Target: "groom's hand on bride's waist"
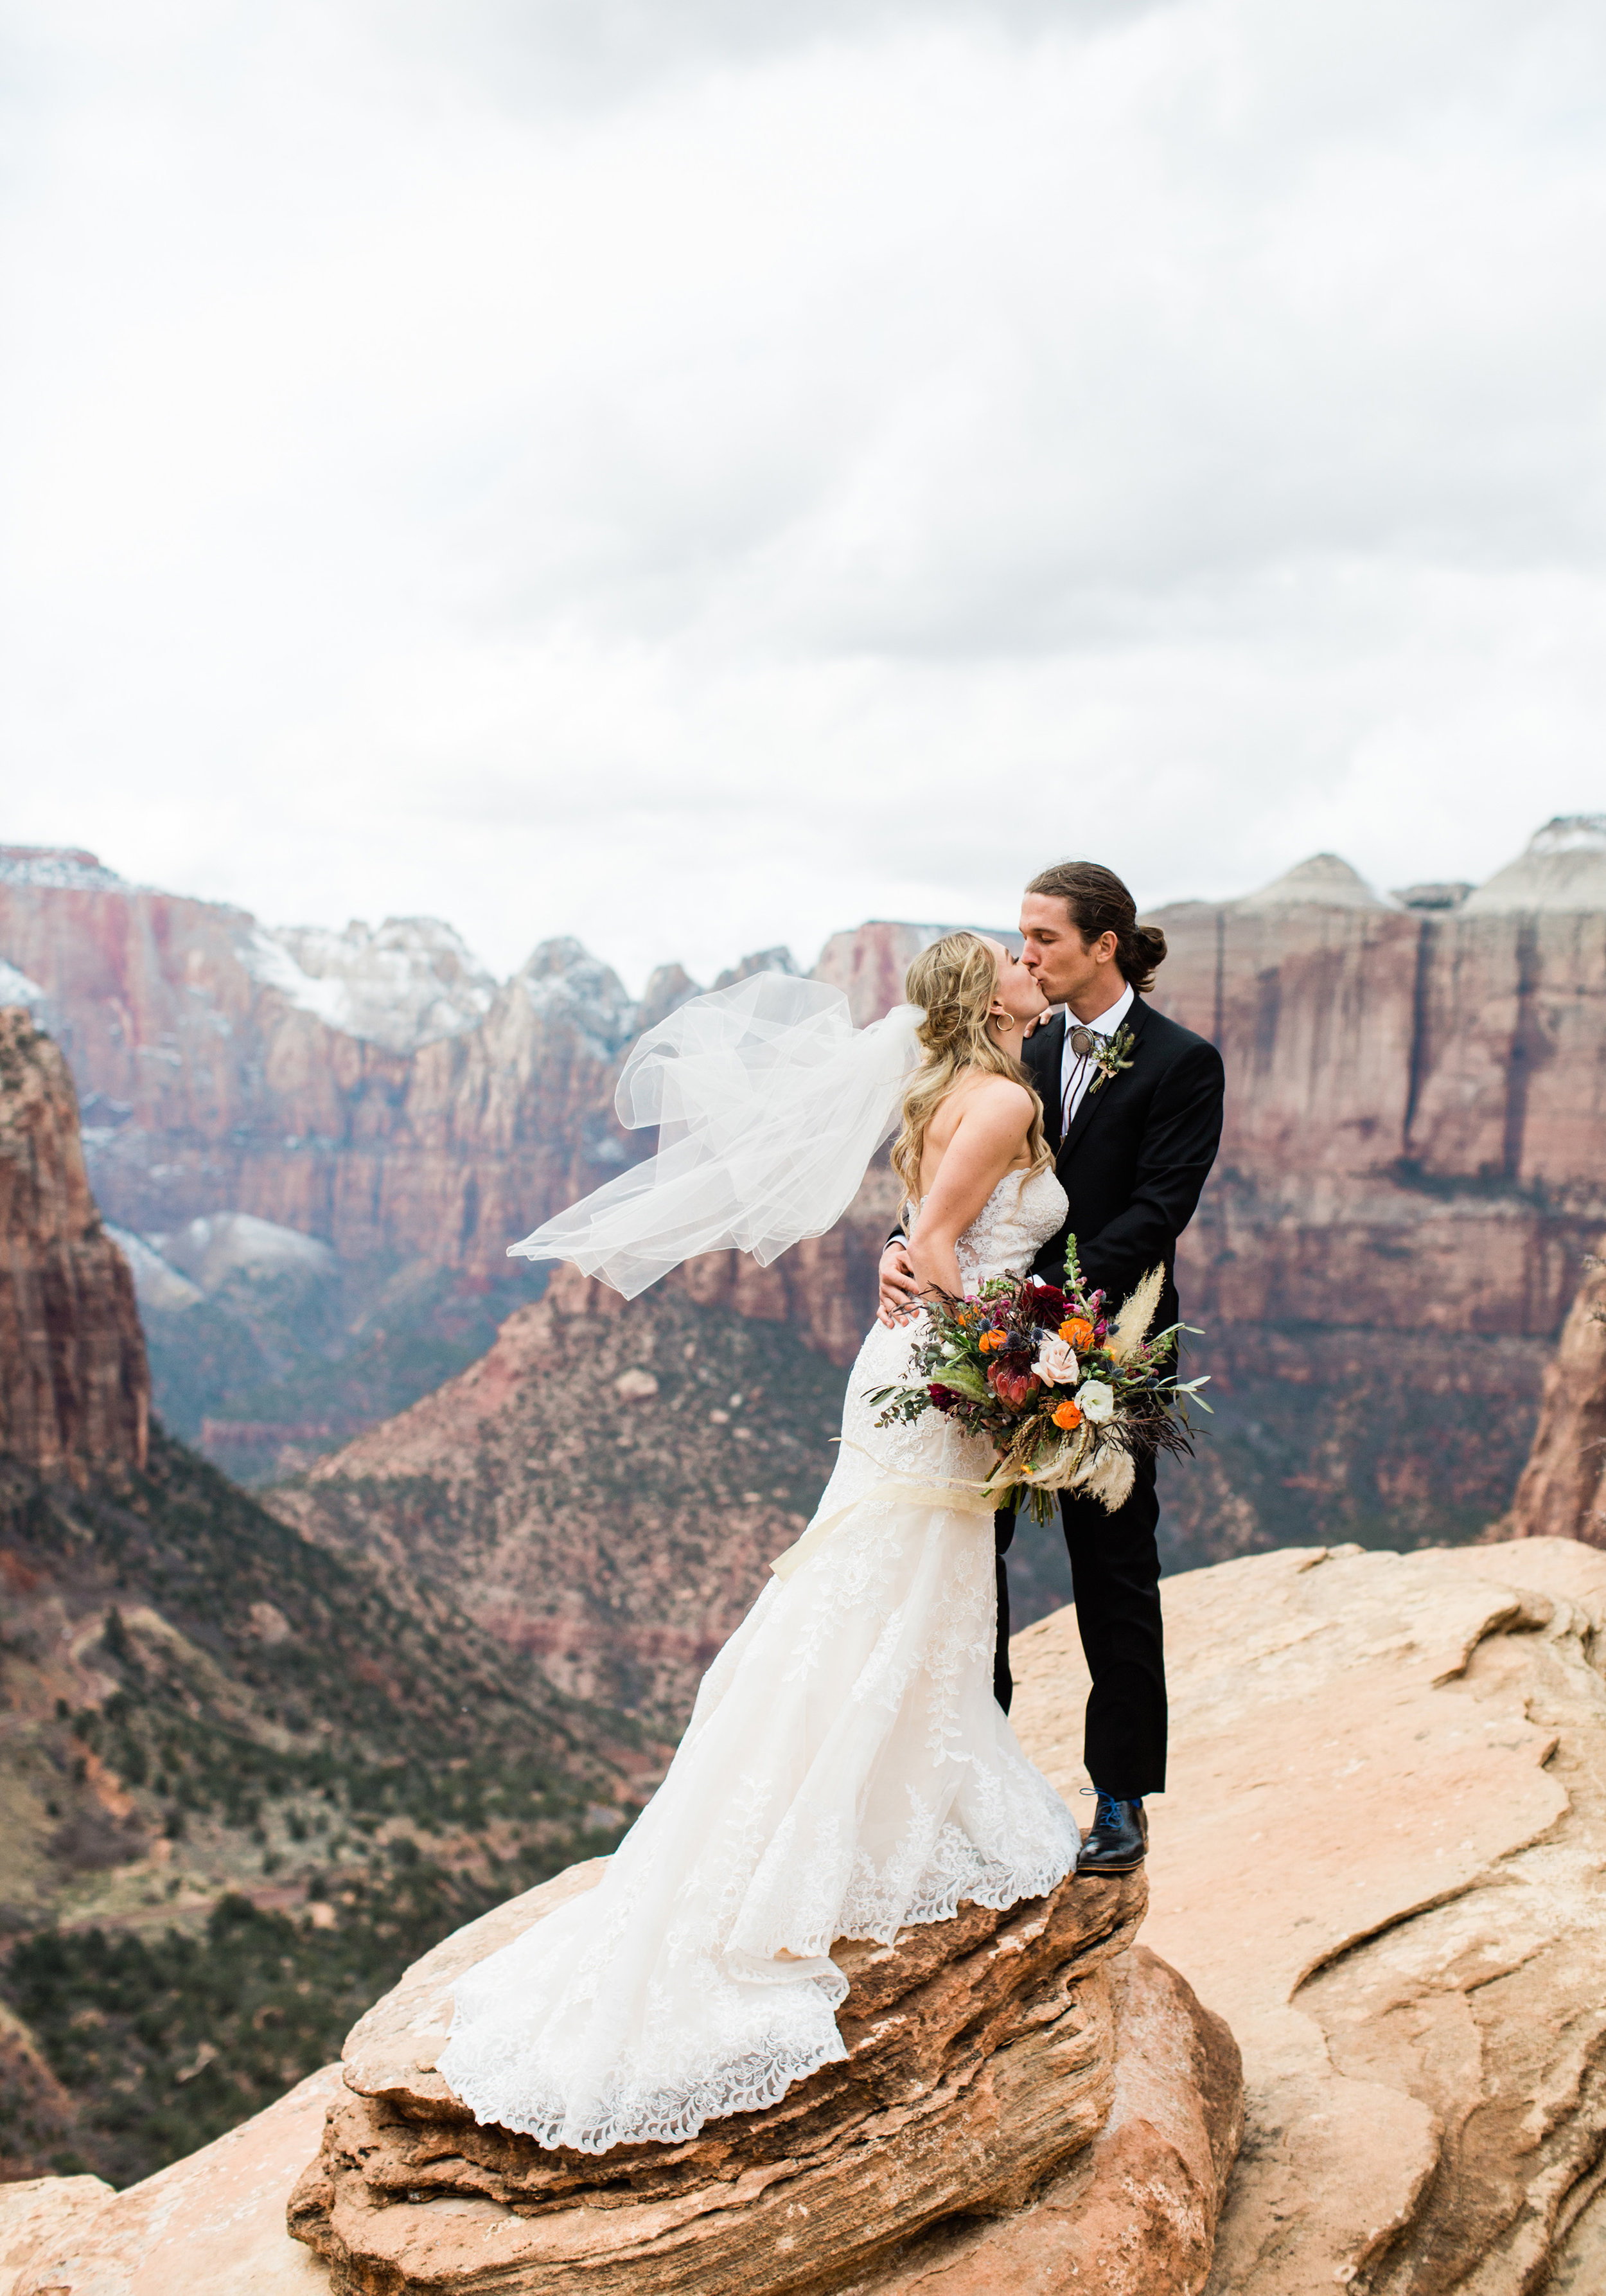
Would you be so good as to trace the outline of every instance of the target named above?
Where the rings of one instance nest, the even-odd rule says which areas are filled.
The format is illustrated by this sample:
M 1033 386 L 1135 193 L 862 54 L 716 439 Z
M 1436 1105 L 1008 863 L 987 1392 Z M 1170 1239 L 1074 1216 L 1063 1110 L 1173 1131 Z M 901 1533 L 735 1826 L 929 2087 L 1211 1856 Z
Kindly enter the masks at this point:
M 883 1249 L 880 1263 L 878 1321 L 889 1329 L 906 1321 L 920 1305 L 921 1288 L 909 1259 L 905 1244 L 893 1238 Z

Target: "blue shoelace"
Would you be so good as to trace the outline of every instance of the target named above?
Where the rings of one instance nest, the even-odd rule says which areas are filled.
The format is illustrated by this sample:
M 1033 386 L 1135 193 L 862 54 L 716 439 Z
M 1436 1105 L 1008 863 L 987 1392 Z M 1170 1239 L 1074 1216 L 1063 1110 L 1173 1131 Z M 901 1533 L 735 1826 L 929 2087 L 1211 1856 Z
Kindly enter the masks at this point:
M 1122 1805 L 1117 1798 L 1102 1790 L 1098 1790 L 1095 1811 L 1095 1825 L 1118 1828 L 1123 1824 Z

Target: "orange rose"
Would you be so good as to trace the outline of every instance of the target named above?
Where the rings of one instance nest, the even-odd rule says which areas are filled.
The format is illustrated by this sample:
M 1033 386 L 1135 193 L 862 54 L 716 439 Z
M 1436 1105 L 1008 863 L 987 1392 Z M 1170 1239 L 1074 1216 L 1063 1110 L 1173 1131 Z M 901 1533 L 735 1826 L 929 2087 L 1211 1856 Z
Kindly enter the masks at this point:
M 1093 1344 L 1094 1326 L 1085 1318 L 1076 1317 L 1068 1320 L 1059 1327 L 1058 1336 L 1079 1354 L 1085 1353 Z
M 1060 1428 L 1068 1431 L 1075 1429 L 1081 1422 L 1083 1414 L 1075 1401 L 1068 1398 L 1060 1403 L 1053 1414 L 1053 1423 Z M 1079 1328 L 1086 1329 L 1085 1324 Z
M 979 1352 L 996 1351 L 1005 1345 L 1006 1334 L 996 1331 L 989 1331 L 981 1335 L 978 1343 Z

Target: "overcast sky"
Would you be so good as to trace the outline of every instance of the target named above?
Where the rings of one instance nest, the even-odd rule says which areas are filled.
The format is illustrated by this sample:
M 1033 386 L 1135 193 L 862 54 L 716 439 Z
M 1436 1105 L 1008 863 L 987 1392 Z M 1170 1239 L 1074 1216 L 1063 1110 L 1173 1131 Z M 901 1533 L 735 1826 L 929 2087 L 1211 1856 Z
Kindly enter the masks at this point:
M 1582 0 L 13 0 L 2 9 L 5 337 L 0 379 L 3 841 L 87 844 L 127 876 L 241 904 L 277 922 L 442 914 L 502 972 L 550 932 L 577 931 L 628 977 L 676 955 L 705 976 L 742 951 L 783 939 L 807 961 L 827 931 L 869 915 L 1008 917 L 1028 872 L 1072 850 L 1110 861 L 1147 902 L 1241 892 L 1316 849 L 1338 849 L 1379 883 L 1490 873 L 1552 813 L 1606 808 L 1606 9 Z

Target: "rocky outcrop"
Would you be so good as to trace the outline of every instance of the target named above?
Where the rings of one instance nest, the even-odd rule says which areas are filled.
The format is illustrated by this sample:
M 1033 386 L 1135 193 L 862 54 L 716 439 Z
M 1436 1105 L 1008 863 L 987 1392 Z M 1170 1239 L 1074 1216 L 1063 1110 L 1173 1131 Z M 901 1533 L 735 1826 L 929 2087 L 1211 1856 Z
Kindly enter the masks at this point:
M 1475 914 L 1520 911 L 1574 911 L 1606 907 L 1606 814 L 1556 817 L 1536 833 L 1523 855 L 1479 887 L 1467 889 L 1466 908 Z
M 867 1026 L 903 1000 L 905 975 L 914 956 L 940 937 L 947 927 L 871 920 L 856 930 L 838 932 L 828 938 L 815 970 L 816 977 L 845 992 L 856 1027 Z
M 268 933 L 244 912 L 125 884 L 86 856 L 21 855 L 0 853 L 0 955 L 31 984 L 78 1076 L 96 1189 L 110 1217 L 137 1234 L 174 1231 L 198 1216 L 242 1211 L 324 1240 L 346 1259 L 390 1249 L 464 1267 L 501 1259 L 504 1244 L 626 1160 L 611 1117 L 612 1076 L 636 1016 L 617 978 L 572 941 L 547 942 L 501 988 L 480 973 L 450 930 L 430 920 L 389 920 L 377 931 Z
M 150 1383 L 130 1270 L 102 1225 L 85 1169 L 73 1085 L 62 1055 L 23 1008 L 0 1009 L 0 1450 L 47 1476 L 143 1466 L 147 1445 Z
M 1025 1989 L 995 1990 L 1012 1920 L 1028 1923 L 1018 1964 L 1072 1947 L 1038 1997 L 1052 2009 L 1078 1982 L 1086 2008 L 1069 2087 L 1079 2113 L 1110 2097 L 1103 2126 L 1021 2205 L 996 2212 L 991 2129 L 956 2162 L 949 2131 L 928 2173 L 979 2194 L 920 2228 L 900 2219 L 892 2254 L 832 2256 L 835 2285 L 910 2296 L 1096 2289 L 1105 2296 L 1301 2296 L 1338 2285 L 1383 2296 L 1511 2296 L 1606 2285 L 1606 2013 L 1600 1997 L 1600 1874 L 1606 1858 L 1606 1554 L 1575 1541 L 1541 1538 L 1413 1555 L 1317 1547 L 1247 1558 L 1167 1583 L 1174 1728 L 1171 1791 L 1154 1803 L 1144 1950 L 1110 1951 L 1137 1904 L 1078 1896 L 1004 1917 L 963 1915 L 936 1967 L 854 1948 L 859 2001 L 893 1974 L 898 1998 L 854 2030 L 864 2045 L 834 2094 L 849 2112 L 860 2080 L 889 2083 L 866 2163 L 900 2210 L 916 2186 L 897 2139 L 914 2122 L 897 2087 L 903 2046 L 936 2070 L 964 2066 L 963 2017 L 973 2003 L 1000 2042 L 964 2087 L 978 2105 L 1006 2094 L 1004 2059 L 1060 2029 L 1031 2023 Z M 353 2034 L 342 2078 L 324 2075 L 218 2146 L 126 2195 L 37 2184 L 0 2208 L 0 2254 L 18 2275 L 6 2296 L 61 2289 L 279 2289 L 290 2245 L 274 2223 L 332 2105 L 319 2168 L 300 2185 L 296 2219 L 338 2259 L 331 2276 L 304 2251 L 307 2288 L 431 2288 L 498 2284 L 538 2288 L 565 2236 L 594 2243 L 568 2278 L 605 2284 L 628 2255 L 650 2287 L 666 2253 L 727 2263 L 760 2224 L 797 2243 L 780 2267 L 810 2287 L 809 2218 L 777 2224 L 787 2189 L 770 2158 L 721 2153 L 754 2137 L 750 2126 L 709 2131 L 701 2167 L 731 2174 L 712 2194 L 690 2146 L 605 2188 L 594 2160 L 531 2159 L 508 2140 L 449 2119 L 433 2066 L 450 1972 L 531 1917 L 529 1898 L 446 1942 Z M 1016 1716 L 1024 1742 L 1067 1794 L 1077 1789 L 1085 1674 L 1070 1612 L 1015 1638 Z M 1243 2054 L 1247 2125 L 1207 2268 L 1212 2194 L 1233 2135 L 1232 2048 L 1186 1988 L 1226 2016 Z M 753 2240 L 747 2286 L 765 2286 L 781 2244 Z M 815 2161 L 824 2182 L 846 2157 L 823 2125 Z M 926 2112 L 961 2108 L 940 2078 L 914 2100 Z M 215 2246 L 226 2217 L 234 2252 Z
M 284 2197 L 305 2162 L 339 2087 L 339 2068 L 330 2065 L 301 2082 L 271 2107 L 196 2152 L 120 2193 L 94 2176 L 73 2176 L 0 2185 L 0 2296 L 325 2296 L 329 2275 L 284 2229 Z
M 1606 1547 L 1606 1236 L 1591 1259 L 1545 1380 L 1539 1424 L 1504 1529 L 1511 1537 L 1563 1537 Z
M 540 1302 L 515 1312 L 479 1364 L 270 1496 L 273 1510 L 321 1546 L 379 1562 L 404 1592 L 419 1578 L 441 1588 L 498 1639 L 535 1655 L 561 1691 L 639 1711 L 676 1737 L 702 1670 L 752 1603 L 773 1557 L 794 1542 L 832 1468 L 831 1438 L 839 1429 L 842 1380 L 788 1327 L 668 1290 L 633 1303 L 562 1268 Z
M 953 1922 L 904 1931 L 892 1948 L 841 1942 L 834 1953 L 850 1984 L 839 2019 L 849 2057 L 796 2086 L 775 2108 L 713 2124 L 685 2145 L 626 2148 L 602 2157 L 543 2151 L 529 2140 L 472 2122 L 431 2066 L 447 2033 L 455 1978 L 598 1877 L 596 1867 L 577 1869 L 446 1941 L 354 2030 L 320 2154 L 291 2196 L 288 2220 L 352 2292 L 557 2290 L 581 2275 L 598 2291 L 739 2296 L 828 2288 L 963 2291 L 1003 2284 L 1069 2285 L 1079 2267 L 1112 2292 L 1137 2240 L 1163 2215 L 1170 2238 L 1146 2244 L 1144 2289 L 1151 2296 L 1200 2286 L 1238 2132 L 1238 2070 L 1232 2038 L 1163 1964 L 1126 1953 L 1143 1906 L 1143 1881 L 1064 1883 L 1050 1897 L 999 1914 L 967 1906 Z
M 342 935 L 294 928 L 270 932 L 244 912 L 126 884 L 88 855 L 0 849 L 0 973 L 57 1032 L 80 1084 L 90 1168 L 107 1215 L 137 1236 L 177 1233 L 197 1218 L 242 1214 L 322 1240 L 348 1264 L 391 1254 L 494 1279 L 506 1276 L 505 1245 L 646 1151 L 651 1143 L 619 1128 L 612 1105 L 618 1067 L 631 1041 L 697 989 L 678 965 L 661 967 L 635 1004 L 611 971 L 570 939 L 544 942 L 506 984 L 488 980 L 449 928 L 425 918 L 351 924 Z M 768 1270 L 712 1267 L 694 1279 L 709 1296 L 739 1293 L 741 1311 L 792 1320 L 834 1361 L 848 1361 L 861 1339 L 873 1284 L 858 1230 L 881 1214 L 877 1208 Z M 843 985 L 866 1011 L 934 928 L 871 927 L 862 962 L 848 946 L 832 956 Z M 732 970 L 732 980 L 761 964 L 791 964 L 784 951 L 767 951 Z
M 1606 2284 L 1606 2014 L 1600 1990 L 1600 1873 L 1606 1857 L 1606 1556 L 1570 1540 L 1541 1539 L 1410 1555 L 1313 1548 L 1247 1558 L 1166 1582 L 1174 1758 L 1168 1795 L 1152 1804 L 1147 1940 L 1227 2018 L 1244 2054 L 1246 2133 L 1217 2243 L 1209 2296 L 1299 2296 L 1340 2284 L 1391 2296 L 1520 2296 L 1546 2284 L 1581 2292 Z M 1066 1793 L 1078 1786 L 1085 1671 L 1070 1612 L 1015 1638 L 1016 1721 L 1024 1742 Z
M 330 2066 L 214 2144 L 121 2194 L 89 2176 L 0 2185 L 0 2296 L 159 2296 L 174 2287 L 236 2296 L 496 2288 L 513 2296 L 559 2284 L 708 2292 L 850 2287 L 873 2296 L 991 2296 L 991 2291 L 1098 2288 L 1104 2296 L 1199 2296 L 1241 2117 L 1238 2057 L 1230 2036 L 1174 1972 L 1141 1948 L 1118 1952 L 1141 1891 L 1106 1882 L 1084 1894 L 1077 1919 L 1043 1906 L 955 1923 L 946 1955 L 931 1932 L 905 1933 L 906 1954 L 852 1948 L 861 2018 L 851 2065 L 835 2069 L 832 2098 L 792 2094 L 787 2133 L 753 2116 L 607 2181 L 599 2160 L 519 2152 L 516 2140 L 476 2129 L 474 2153 L 462 2150 L 463 2126 L 440 2122 L 424 2032 L 446 1977 L 532 1912 L 527 1898 L 438 1948 L 356 2030 L 343 2066 Z M 1022 2204 L 998 2172 L 1036 2152 L 1051 2166 Z M 900 2237 L 897 2224 L 930 2218 L 943 2189 L 974 2195 L 974 2204 Z M 589 1877 L 582 1868 L 538 1894 L 545 1905 Z M 967 2006 L 979 2013 L 975 2033 L 951 2030 Z M 837 2203 L 823 2221 L 802 2211 L 818 2199 Z M 345 2146 L 374 2130 L 360 2162 Z M 545 2202 L 525 2188 L 532 2169 Z

